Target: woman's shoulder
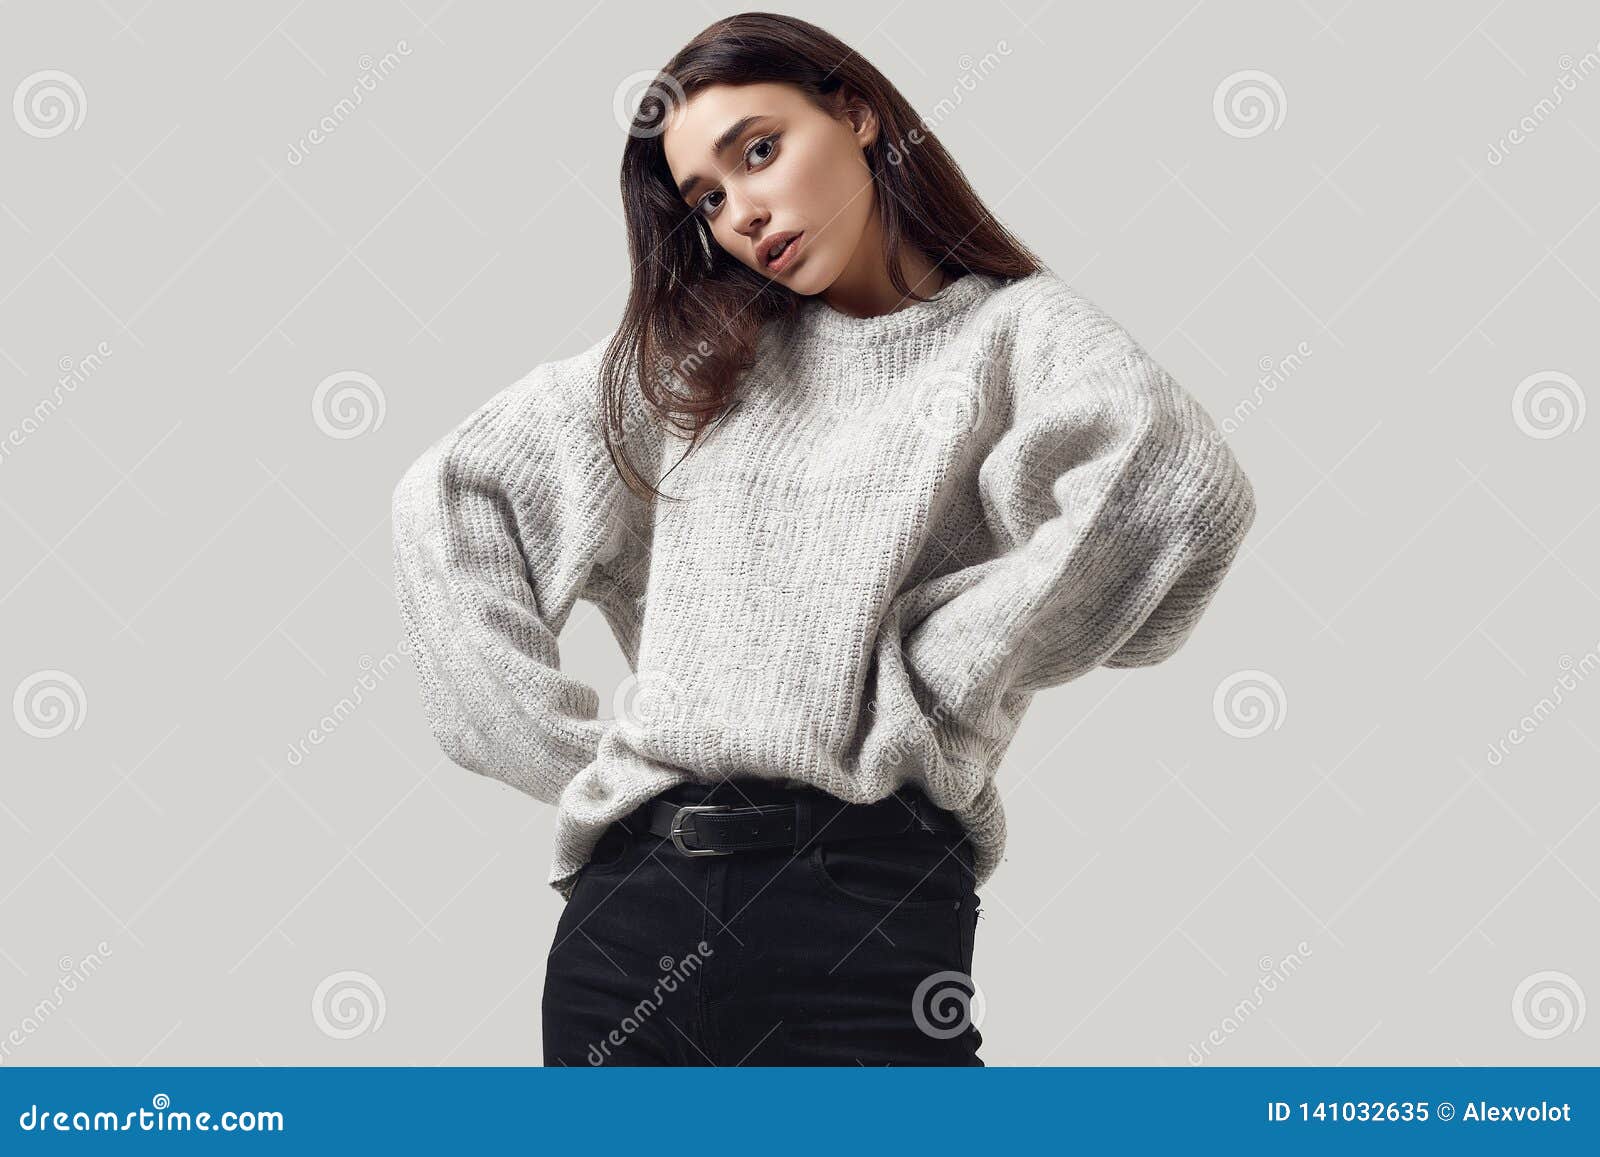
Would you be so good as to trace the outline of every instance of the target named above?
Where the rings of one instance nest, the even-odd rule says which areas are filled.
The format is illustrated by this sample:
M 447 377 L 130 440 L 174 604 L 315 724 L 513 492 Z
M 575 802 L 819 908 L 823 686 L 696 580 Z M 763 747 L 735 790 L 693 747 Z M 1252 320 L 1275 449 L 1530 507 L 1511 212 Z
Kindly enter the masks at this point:
M 1047 268 L 1000 284 L 986 305 L 1001 322 L 1012 347 L 1012 359 L 1019 371 L 1068 370 L 1092 364 L 1150 360 L 1150 355 L 1136 334 L 1077 286 Z
M 526 372 L 498 390 L 481 405 L 480 410 L 497 412 L 505 422 L 524 423 L 561 419 L 564 426 L 581 426 L 595 433 L 612 402 L 608 392 L 620 386 L 623 417 L 628 428 L 647 417 L 636 365 L 626 351 L 617 363 L 622 372 L 615 382 L 608 382 L 604 371 L 615 331 L 610 332 L 572 352 L 533 363 Z

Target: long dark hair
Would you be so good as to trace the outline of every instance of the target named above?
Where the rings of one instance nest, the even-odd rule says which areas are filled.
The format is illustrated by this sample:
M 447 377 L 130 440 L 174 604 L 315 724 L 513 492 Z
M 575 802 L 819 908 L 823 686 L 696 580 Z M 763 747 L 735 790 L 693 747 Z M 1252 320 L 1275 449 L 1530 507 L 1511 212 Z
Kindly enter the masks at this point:
M 924 301 L 905 284 L 899 262 L 903 247 L 912 246 L 953 278 L 972 271 L 1012 280 L 1038 271 L 1042 265 L 985 207 L 956 164 L 895 87 L 871 64 L 830 33 L 805 21 L 779 14 L 748 12 L 721 19 L 700 32 L 661 69 L 638 104 L 623 152 L 620 181 L 633 277 L 623 319 L 605 350 L 601 370 L 606 448 L 626 485 L 642 498 L 666 497 L 618 451 L 626 440 L 627 386 L 636 373 L 641 397 L 662 421 L 694 443 L 723 412 L 741 376 L 755 359 L 757 337 L 764 324 L 796 310 L 801 296 L 747 267 L 714 241 L 703 217 L 685 204 L 675 187 L 660 138 L 676 108 L 700 90 L 716 84 L 788 83 L 797 87 L 818 107 L 836 116 L 857 99 L 876 112 L 879 134 L 864 154 L 874 184 L 891 284 L 904 297 Z

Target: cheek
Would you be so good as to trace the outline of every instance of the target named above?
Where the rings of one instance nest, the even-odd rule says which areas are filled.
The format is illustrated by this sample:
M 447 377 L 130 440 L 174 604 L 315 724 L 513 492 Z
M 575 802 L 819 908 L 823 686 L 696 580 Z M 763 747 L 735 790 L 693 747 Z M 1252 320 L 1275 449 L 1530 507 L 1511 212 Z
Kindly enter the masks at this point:
M 716 220 L 706 223 L 711 235 L 713 243 L 720 248 L 734 255 L 740 255 L 739 243 L 741 239 L 737 233 L 726 223 L 727 213 L 718 214 Z
M 826 221 L 825 232 L 830 240 L 853 241 L 863 230 L 873 205 L 873 196 L 870 190 L 871 176 L 858 153 L 845 152 L 837 156 L 817 174 L 818 179 L 807 191 L 812 202 L 808 218 L 821 225 Z

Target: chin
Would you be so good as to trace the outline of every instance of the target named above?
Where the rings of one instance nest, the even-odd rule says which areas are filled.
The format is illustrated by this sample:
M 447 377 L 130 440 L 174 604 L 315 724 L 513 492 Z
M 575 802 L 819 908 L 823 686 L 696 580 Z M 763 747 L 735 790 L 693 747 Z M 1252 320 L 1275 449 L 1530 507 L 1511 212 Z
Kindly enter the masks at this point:
M 772 279 L 778 284 L 800 296 L 807 297 L 815 296 L 821 293 L 831 285 L 833 279 L 819 276 L 811 269 L 797 270 L 797 276 L 790 280 L 779 277 Z M 807 256 L 814 259 L 817 254 L 808 254 Z

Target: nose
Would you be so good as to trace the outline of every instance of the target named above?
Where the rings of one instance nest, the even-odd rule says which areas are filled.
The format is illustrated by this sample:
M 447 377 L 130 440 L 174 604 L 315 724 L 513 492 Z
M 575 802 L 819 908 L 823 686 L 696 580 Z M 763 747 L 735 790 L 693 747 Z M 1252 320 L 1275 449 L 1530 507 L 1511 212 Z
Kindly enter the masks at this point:
M 737 232 L 746 237 L 753 237 L 759 233 L 769 219 L 765 211 L 748 199 L 731 192 L 727 193 L 730 218 Z

